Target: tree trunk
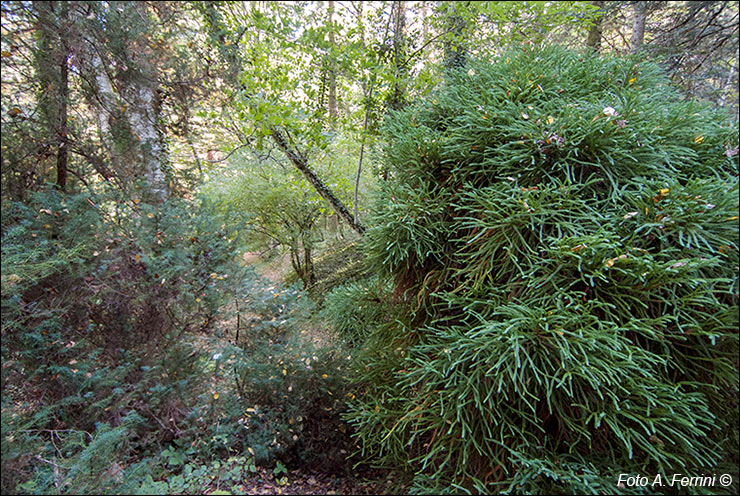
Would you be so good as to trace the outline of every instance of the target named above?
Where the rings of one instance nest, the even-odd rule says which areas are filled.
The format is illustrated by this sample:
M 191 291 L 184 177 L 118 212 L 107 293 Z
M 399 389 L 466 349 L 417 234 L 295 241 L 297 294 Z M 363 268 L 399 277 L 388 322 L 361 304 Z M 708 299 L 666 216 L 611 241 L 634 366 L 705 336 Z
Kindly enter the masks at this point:
M 96 47 L 90 45 L 89 49 L 92 53 L 91 67 L 96 85 L 96 94 L 94 100 L 98 105 L 98 124 L 103 142 L 107 145 L 117 174 L 126 182 L 132 183 L 137 176 L 143 175 L 147 188 L 143 198 L 148 202 L 161 203 L 169 196 L 164 169 L 167 159 L 167 151 L 159 120 L 159 107 L 156 94 L 157 90 L 156 74 L 138 74 L 123 81 L 119 81 L 120 94 L 114 88 L 106 66 L 98 54 Z
M 360 234 L 364 234 L 365 228 L 360 222 L 355 222 L 352 215 L 344 205 L 333 193 L 316 175 L 309 167 L 304 157 L 302 156 L 289 145 L 284 136 L 277 128 L 271 128 L 271 137 L 278 147 L 286 156 L 290 161 L 304 176 L 315 189 L 350 226 Z
M 303 244 L 304 252 L 304 260 L 303 265 L 305 278 L 303 279 L 305 287 L 308 287 L 314 284 L 315 280 L 315 275 L 314 268 L 312 260 L 312 253 L 311 247 L 304 242 Z
M 39 78 L 42 88 L 39 104 L 47 124 L 51 142 L 56 148 L 56 166 L 57 171 L 56 185 L 61 190 L 65 192 L 68 174 L 68 153 L 67 108 L 69 96 L 68 77 L 68 60 L 69 50 L 63 42 L 61 33 L 65 28 L 68 10 L 67 2 L 44 2 L 34 1 L 33 6 L 38 15 L 37 29 L 39 34 L 37 48 L 35 56 Z
M 330 46 L 328 75 L 328 109 L 331 121 L 335 122 L 338 117 L 338 112 L 336 90 L 336 69 L 335 50 L 336 52 L 335 38 L 333 22 L 334 6 L 334 0 L 329 0 L 328 7 L 329 41 Z
M 66 187 L 68 172 L 68 131 L 67 126 L 68 124 L 67 107 L 69 96 L 67 51 L 65 50 L 59 66 L 60 73 L 59 116 L 59 135 L 57 155 L 57 185 L 61 191 L 66 191 Z
M 125 113 L 134 139 L 139 143 L 135 148 L 137 161 L 140 165 L 147 185 L 147 192 L 148 200 L 160 203 L 167 199 L 169 192 L 165 174 L 163 168 L 167 161 L 167 150 L 159 123 L 160 118 L 155 85 L 147 85 L 140 83 L 129 88 L 127 101 L 136 103 Z
M 403 107 L 404 102 L 405 84 L 405 80 L 407 76 L 407 71 L 405 63 L 405 40 L 403 32 L 405 24 L 405 19 L 406 13 L 404 1 L 395 0 L 394 3 L 394 26 L 393 49 L 394 50 L 393 63 L 394 74 L 393 81 L 393 87 L 389 102 L 389 107 L 393 109 L 399 109 Z
M 450 11 L 447 16 L 446 22 L 447 38 L 444 44 L 444 65 L 449 70 L 463 67 L 465 65 L 467 56 L 467 49 L 463 38 L 463 34 L 465 27 L 465 21 L 455 10 L 455 4 L 451 3 L 449 7 Z
M 733 87 L 733 80 L 737 66 L 738 59 L 736 56 L 733 61 L 725 83 L 721 88 L 720 97 L 718 103 L 720 107 L 724 107 L 727 101 L 727 97 L 729 93 Z
M 603 24 L 603 10 L 604 2 L 601 0 L 591 1 L 594 6 L 598 7 L 598 11 L 594 19 L 594 23 L 591 27 L 589 31 L 586 43 L 587 47 L 591 48 L 596 53 L 600 52 Z
M 630 44 L 630 53 L 637 53 L 642 47 L 644 40 L 645 26 L 647 14 L 647 6 L 644 1 L 638 1 L 634 3 L 634 13 L 631 39 Z

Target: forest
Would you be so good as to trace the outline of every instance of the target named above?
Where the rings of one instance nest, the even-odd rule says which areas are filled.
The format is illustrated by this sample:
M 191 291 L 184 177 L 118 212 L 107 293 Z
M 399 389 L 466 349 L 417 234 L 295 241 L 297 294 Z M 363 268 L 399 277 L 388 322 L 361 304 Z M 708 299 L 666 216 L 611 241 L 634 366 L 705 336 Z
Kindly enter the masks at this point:
M 732 1 L 1 1 L 2 27 L 1 464 L 1 494 L 739 494 L 740 428 L 738 76 L 740 8 Z

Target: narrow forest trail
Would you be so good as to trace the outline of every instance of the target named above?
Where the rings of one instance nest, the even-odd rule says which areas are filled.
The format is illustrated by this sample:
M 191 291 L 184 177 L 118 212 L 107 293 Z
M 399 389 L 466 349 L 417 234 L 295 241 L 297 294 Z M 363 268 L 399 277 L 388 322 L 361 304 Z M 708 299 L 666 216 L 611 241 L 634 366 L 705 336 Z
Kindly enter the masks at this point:
M 219 478 L 214 478 L 205 494 L 375 494 L 385 493 L 383 481 L 363 478 L 369 474 L 338 475 L 310 469 L 310 464 L 298 469 L 286 469 L 285 473 L 276 475 L 272 467 L 256 467 L 257 471 L 250 471 L 245 468 L 236 486 L 230 481 L 223 481 Z M 233 365 L 233 356 L 221 356 L 221 350 L 227 349 L 236 343 L 237 329 L 239 328 L 241 342 L 252 328 L 259 325 L 266 316 L 241 302 L 238 313 L 234 300 L 223 307 L 214 324 L 214 329 L 209 335 L 200 337 L 193 345 L 213 357 L 219 356 L 220 361 L 209 380 L 209 389 L 220 397 L 237 394 L 232 374 L 229 373 L 229 367 Z M 243 255 L 244 264 L 256 266 L 255 271 L 262 280 L 264 294 L 254 294 L 250 296 L 257 300 L 280 297 L 282 291 L 295 291 L 283 285 L 285 277 L 291 270 L 289 261 L 284 257 L 265 264 L 254 251 Z M 316 318 L 302 323 L 296 335 L 299 339 L 298 346 L 317 351 L 336 345 L 327 325 Z M 301 293 L 298 297 L 308 298 Z M 337 473 L 343 472 L 338 468 Z

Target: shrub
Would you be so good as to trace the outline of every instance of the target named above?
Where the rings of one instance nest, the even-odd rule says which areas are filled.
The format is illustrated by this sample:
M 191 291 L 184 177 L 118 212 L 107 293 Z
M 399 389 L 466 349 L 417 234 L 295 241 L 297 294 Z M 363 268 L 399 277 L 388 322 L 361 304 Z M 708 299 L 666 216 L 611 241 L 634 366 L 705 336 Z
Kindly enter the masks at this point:
M 351 345 L 355 345 L 364 341 L 370 329 L 390 320 L 392 315 L 392 310 L 387 302 L 389 287 L 381 285 L 377 277 L 372 277 L 367 279 L 344 284 L 333 289 L 327 296 L 321 316 L 329 322 L 336 333 Z
M 681 99 L 657 66 L 634 58 L 598 57 L 556 48 L 512 51 L 491 62 L 473 60 L 466 68 L 449 74 L 443 85 L 426 100 L 391 116 L 386 122 L 388 181 L 382 185 L 365 243 L 372 271 L 393 282 L 397 301 L 406 302 L 406 317 L 374 328 L 366 341 L 358 371 L 359 387 L 367 390 L 353 402 L 346 417 L 354 426 L 364 456 L 413 475 L 415 491 L 558 493 L 615 491 L 617 473 L 731 473 L 737 482 L 738 424 L 738 191 L 737 126 L 698 103 Z
M 207 204 L 194 205 L 174 200 L 157 209 L 144 205 L 132 209 L 107 196 L 66 195 L 50 190 L 35 193 L 27 204 L 4 202 L 2 213 L 2 282 L 3 492 L 14 492 L 19 482 L 26 491 L 47 492 L 66 485 L 87 491 L 101 490 L 101 481 L 88 476 L 102 467 L 124 466 L 143 453 L 186 433 L 177 425 L 188 415 L 202 376 L 198 354 L 183 338 L 190 331 L 208 330 L 214 313 L 241 275 L 234 267 L 236 238 L 225 229 L 229 219 L 212 215 Z M 126 437 L 126 450 L 119 441 Z
M 225 408 L 231 431 L 228 436 L 236 454 L 254 455 L 257 465 L 272 466 L 279 462 L 295 466 L 306 465 L 313 470 L 343 471 L 348 468 L 344 462 L 349 445 L 348 427 L 339 419 L 349 392 L 345 377 L 350 358 L 338 347 L 318 347 L 309 337 L 309 316 L 315 310 L 313 302 L 295 287 L 285 287 L 265 281 L 255 280 L 241 288 L 242 306 L 258 316 L 245 323 L 238 345 L 224 350 L 222 355 L 228 358 L 228 377 L 234 377 L 235 394 L 228 399 L 234 403 Z

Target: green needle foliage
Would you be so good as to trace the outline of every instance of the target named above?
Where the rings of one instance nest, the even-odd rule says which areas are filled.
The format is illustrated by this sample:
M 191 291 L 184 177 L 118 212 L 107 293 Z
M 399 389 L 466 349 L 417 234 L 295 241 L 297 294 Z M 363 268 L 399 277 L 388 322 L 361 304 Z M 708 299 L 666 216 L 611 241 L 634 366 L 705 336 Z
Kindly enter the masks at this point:
M 375 324 L 367 333 L 358 370 L 360 388 L 348 414 L 364 456 L 412 473 L 414 492 L 586 493 L 645 490 L 616 487 L 618 474 L 706 474 L 728 472 L 738 477 L 738 129 L 721 115 L 679 96 L 656 65 L 633 58 L 598 57 L 556 48 L 526 48 L 489 61 L 473 61 L 449 77 L 428 99 L 391 116 L 386 124 L 388 181 L 382 185 L 365 246 L 374 273 L 394 283 L 390 302 L 406 309 L 405 317 Z

